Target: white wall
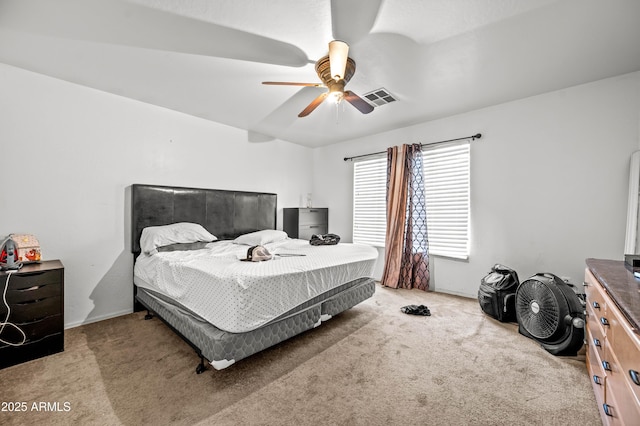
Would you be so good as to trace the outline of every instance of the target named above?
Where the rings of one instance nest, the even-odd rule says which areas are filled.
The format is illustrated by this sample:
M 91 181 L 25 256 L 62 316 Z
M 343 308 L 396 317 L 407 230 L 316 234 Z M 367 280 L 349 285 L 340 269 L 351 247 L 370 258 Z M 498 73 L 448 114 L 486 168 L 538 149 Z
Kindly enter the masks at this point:
M 330 230 L 350 242 L 352 233 L 352 164 L 342 157 L 382 150 L 391 145 L 442 140 L 481 132 L 484 138 L 472 144 L 471 256 L 468 262 L 432 258 L 435 289 L 475 297 L 480 279 L 496 261 L 514 267 L 523 279 L 538 271 L 551 271 L 580 283 L 585 257 L 621 259 L 623 254 L 627 197 L 628 164 L 630 153 L 639 148 L 640 106 L 640 73 L 630 74 L 360 139 L 313 150 L 280 141 L 251 145 L 243 131 L 0 64 L 0 151 L 4 181 L 0 188 L 0 237 L 12 232 L 33 233 L 40 239 L 45 258 L 60 258 L 65 266 L 65 323 L 67 327 L 129 312 L 131 307 L 132 256 L 130 252 L 129 185 L 139 183 L 278 192 L 280 229 L 282 207 L 300 205 L 301 195 L 312 191 L 314 205 L 330 207 Z M 373 114 L 384 113 L 384 106 Z
M 312 150 L 281 141 L 259 144 L 248 143 L 246 132 L 182 114 L 0 64 L 0 148 L 3 182 L 0 186 L 0 238 L 10 233 L 31 233 L 39 238 L 45 259 L 60 258 L 65 266 L 65 323 L 67 327 L 130 312 L 132 305 L 132 256 L 130 248 L 129 186 L 136 183 L 273 192 L 278 194 L 280 230 L 282 206 L 299 206 L 301 195 L 311 191 Z
M 471 255 L 466 262 L 432 256 L 435 290 L 476 297 L 480 280 L 494 263 L 502 263 L 516 269 L 522 281 L 537 272 L 549 272 L 568 277 L 575 283 L 582 283 L 585 257 L 623 259 L 630 154 L 639 148 L 640 106 L 640 72 L 625 75 L 396 130 L 381 134 L 314 150 L 314 202 L 330 207 L 330 230 L 350 242 L 352 235 L 352 162 L 343 162 L 343 157 L 385 150 L 388 146 L 410 143 L 437 141 L 481 133 L 483 137 L 471 144 Z M 381 114 L 391 105 L 382 107 L 372 114 Z M 380 259 L 377 273 L 382 271 Z

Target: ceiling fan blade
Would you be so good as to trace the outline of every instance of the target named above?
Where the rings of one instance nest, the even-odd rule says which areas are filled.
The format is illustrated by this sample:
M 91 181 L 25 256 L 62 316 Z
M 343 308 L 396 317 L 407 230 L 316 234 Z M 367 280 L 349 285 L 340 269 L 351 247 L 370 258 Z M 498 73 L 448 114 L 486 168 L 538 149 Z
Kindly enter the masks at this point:
M 374 24 L 382 4 L 382 0 L 331 0 L 332 31 L 334 39 L 342 40 L 350 44 L 354 44 L 369 34 Z
M 363 114 L 367 114 L 373 111 L 374 107 L 354 93 L 350 91 L 345 91 L 344 95 L 344 99 L 351 104 Z
M 317 87 L 324 86 L 320 83 L 311 83 L 291 82 L 281 82 L 265 81 L 261 84 L 268 85 L 276 85 L 297 86 L 312 86 Z
M 269 114 L 257 123 L 251 126 L 249 130 L 249 142 L 256 142 L 263 141 L 267 138 L 278 138 L 285 133 L 287 129 L 297 121 L 297 115 L 300 110 L 300 105 L 306 105 L 314 99 L 320 94 L 325 93 L 326 89 L 318 87 L 302 87 Z
M 328 95 L 328 91 L 320 95 L 311 102 L 303 111 L 298 114 L 298 117 L 305 117 L 308 115 L 318 107 L 324 100 Z
M 304 52 L 294 45 L 243 31 L 120 0 L 58 0 L 54 2 L 47 0 L 3 0 L 0 16 L 0 27 L 5 26 L 12 29 L 68 39 L 127 46 L 131 47 L 226 58 L 280 65 L 300 67 L 308 64 L 309 60 Z

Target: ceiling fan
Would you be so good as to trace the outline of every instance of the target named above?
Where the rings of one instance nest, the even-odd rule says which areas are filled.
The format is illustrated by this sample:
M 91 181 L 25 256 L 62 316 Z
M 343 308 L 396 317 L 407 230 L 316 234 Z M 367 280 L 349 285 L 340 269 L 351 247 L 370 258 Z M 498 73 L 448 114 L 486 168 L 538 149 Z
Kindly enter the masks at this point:
M 321 58 L 316 62 L 315 67 L 316 72 L 322 83 L 277 82 L 267 81 L 262 83 L 266 85 L 281 85 L 304 86 L 326 87 L 329 91 L 323 93 L 317 97 L 302 111 L 298 115 L 298 117 L 305 117 L 313 111 L 328 97 L 337 104 L 344 99 L 352 105 L 362 113 L 367 115 L 375 108 L 351 91 L 345 91 L 345 85 L 354 75 L 356 67 L 355 61 L 348 56 L 349 46 L 344 41 L 334 40 L 329 43 L 329 54 Z

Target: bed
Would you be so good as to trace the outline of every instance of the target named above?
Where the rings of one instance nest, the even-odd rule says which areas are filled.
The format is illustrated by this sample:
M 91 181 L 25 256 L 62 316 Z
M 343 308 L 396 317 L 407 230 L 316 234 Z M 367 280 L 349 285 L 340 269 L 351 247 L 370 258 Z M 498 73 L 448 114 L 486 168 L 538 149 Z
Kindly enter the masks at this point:
M 205 360 L 219 371 L 253 354 L 315 327 L 372 296 L 375 290 L 375 282 L 371 276 L 378 251 L 368 246 L 344 243 L 333 246 L 311 246 L 307 241 L 287 238 L 283 231 L 276 231 L 277 194 L 253 192 L 134 184 L 131 188 L 132 230 L 132 252 L 134 256 L 134 311 L 147 310 L 146 320 L 157 316 L 191 346 L 201 358 L 195 372 L 200 373 L 206 369 Z M 188 244 L 149 245 L 150 230 L 170 228 L 185 225 L 203 228 L 203 232 L 215 236 L 215 240 Z M 249 247 L 259 244 L 267 248 L 273 259 L 263 262 L 243 262 Z

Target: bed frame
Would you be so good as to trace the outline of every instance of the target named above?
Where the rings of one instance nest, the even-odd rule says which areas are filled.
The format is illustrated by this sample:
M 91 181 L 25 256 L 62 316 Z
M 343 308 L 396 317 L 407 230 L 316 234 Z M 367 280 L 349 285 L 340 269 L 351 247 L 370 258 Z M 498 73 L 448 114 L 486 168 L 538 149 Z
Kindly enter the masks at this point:
M 219 329 L 160 297 L 134 285 L 134 311 L 147 310 L 146 320 L 156 316 L 187 342 L 196 352 L 201 359 L 195 371 L 199 374 L 206 370 L 205 358 L 217 369 L 225 368 L 239 360 L 319 325 L 324 321 L 372 296 L 375 290 L 375 281 L 370 278 L 362 278 L 338 287 L 284 314 L 258 329 L 245 333 L 229 333 Z M 277 213 L 277 195 L 272 193 L 221 190 L 133 184 L 131 192 L 132 224 L 132 252 L 135 260 L 141 251 L 139 243 L 142 231 L 145 227 L 163 225 L 179 222 L 191 222 L 201 224 L 211 233 L 221 239 L 233 239 L 242 234 L 265 229 L 275 229 Z

